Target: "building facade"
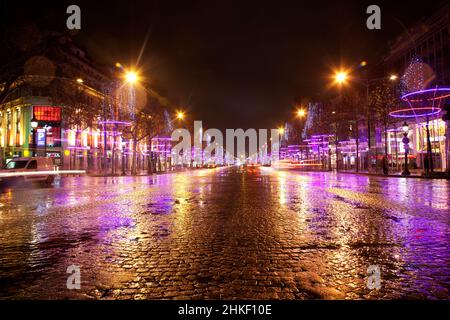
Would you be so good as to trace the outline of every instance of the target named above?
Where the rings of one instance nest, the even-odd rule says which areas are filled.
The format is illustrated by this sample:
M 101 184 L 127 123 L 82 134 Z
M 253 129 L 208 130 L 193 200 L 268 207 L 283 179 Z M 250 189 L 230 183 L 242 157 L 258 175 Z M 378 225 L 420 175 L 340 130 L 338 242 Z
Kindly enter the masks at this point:
M 82 169 L 92 172 L 116 174 L 148 170 L 150 162 L 161 157 L 151 151 L 151 141 L 144 139 L 136 142 L 124 132 L 132 131 L 136 102 L 135 89 L 124 84 L 116 73 L 118 69 L 102 66 L 91 59 L 85 51 L 74 43 L 69 36 L 51 33 L 47 35 L 49 44 L 45 56 L 36 57 L 31 63 L 33 67 L 32 73 L 25 75 L 19 85 L 14 87 L 0 106 L 0 159 L 3 164 L 15 157 L 41 156 L 52 157 L 61 169 Z
M 402 76 L 400 87 L 401 94 L 407 93 L 418 90 L 450 87 L 450 3 L 445 3 L 436 12 L 429 17 L 422 19 L 406 32 L 400 35 L 392 44 L 388 53 L 384 58 L 384 68 L 386 72 L 395 72 Z M 425 169 L 430 155 L 435 169 L 442 171 L 449 171 L 449 135 L 448 131 L 449 123 L 442 120 L 443 112 L 426 116 L 416 116 L 402 119 L 395 123 L 389 132 L 388 150 L 396 155 L 404 153 L 402 141 L 403 135 L 398 131 L 404 121 L 410 126 L 410 161 L 414 167 Z M 422 104 L 419 107 L 443 108 L 449 99 L 445 97 L 438 101 Z M 405 103 L 398 108 L 413 109 L 418 106 Z M 391 161 L 398 166 L 399 160 Z

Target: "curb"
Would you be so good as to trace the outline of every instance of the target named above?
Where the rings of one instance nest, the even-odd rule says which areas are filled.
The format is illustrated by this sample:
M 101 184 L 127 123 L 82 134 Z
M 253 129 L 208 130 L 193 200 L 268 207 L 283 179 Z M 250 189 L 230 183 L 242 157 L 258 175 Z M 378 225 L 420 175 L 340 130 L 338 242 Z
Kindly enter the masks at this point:
M 445 175 L 439 176 L 431 176 L 413 175 L 407 176 L 390 174 L 386 175 L 382 174 L 360 173 L 356 172 L 351 172 L 340 171 L 335 173 L 349 174 L 356 175 L 371 176 L 376 177 L 403 178 L 419 179 L 430 180 L 450 180 L 450 177 Z
M 86 176 L 91 177 L 147 177 L 157 175 L 173 174 L 176 173 L 185 172 L 183 171 L 170 171 L 168 172 L 157 172 L 150 174 L 139 174 L 135 175 L 127 174 L 126 175 L 118 174 L 113 175 L 111 174 L 86 174 Z

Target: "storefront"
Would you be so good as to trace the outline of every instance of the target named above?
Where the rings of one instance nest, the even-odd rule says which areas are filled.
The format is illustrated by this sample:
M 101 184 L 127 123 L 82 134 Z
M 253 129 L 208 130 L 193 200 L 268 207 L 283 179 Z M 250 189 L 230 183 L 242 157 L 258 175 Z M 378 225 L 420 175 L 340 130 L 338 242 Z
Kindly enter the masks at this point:
M 429 120 L 428 126 L 430 137 L 431 154 L 433 161 L 433 166 L 436 171 L 445 171 L 447 165 L 446 142 L 446 122 L 440 119 Z M 415 148 L 417 151 L 417 163 L 419 167 L 424 168 L 425 160 L 428 151 L 427 130 L 427 122 L 421 122 L 417 124 L 416 123 L 414 132 L 415 136 Z
M 31 128 L 31 133 L 30 150 L 33 156 L 43 156 L 55 158 L 55 164 L 61 165 L 62 131 L 61 125 L 62 113 L 61 107 L 49 106 L 32 106 L 32 122 L 36 122 L 37 126 Z

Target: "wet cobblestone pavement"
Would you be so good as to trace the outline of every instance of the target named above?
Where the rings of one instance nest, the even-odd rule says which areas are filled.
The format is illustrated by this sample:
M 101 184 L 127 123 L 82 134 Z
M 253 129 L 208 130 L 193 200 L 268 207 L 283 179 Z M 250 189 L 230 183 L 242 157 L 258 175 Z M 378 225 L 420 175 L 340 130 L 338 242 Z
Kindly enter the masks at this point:
M 6 190 L 0 195 L 0 299 L 58 299 L 62 298 L 101 299 L 398 299 L 449 299 L 450 275 L 450 198 L 450 182 L 443 180 L 429 180 L 369 177 L 326 173 L 278 172 L 268 168 L 243 171 L 222 168 L 149 177 L 94 178 L 90 177 L 66 178 L 54 187 Z M 67 290 L 67 268 L 71 265 L 81 266 L 81 290 Z M 367 267 L 377 265 L 381 270 L 381 290 L 367 289 Z

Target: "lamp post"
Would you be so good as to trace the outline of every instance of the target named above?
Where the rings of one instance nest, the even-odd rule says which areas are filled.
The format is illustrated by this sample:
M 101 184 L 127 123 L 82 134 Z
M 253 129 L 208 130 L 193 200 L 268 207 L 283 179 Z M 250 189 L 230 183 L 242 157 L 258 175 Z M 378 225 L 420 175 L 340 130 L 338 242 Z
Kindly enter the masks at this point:
M 279 151 L 279 156 L 281 156 L 281 150 L 283 143 L 283 137 L 285 133 L 285 130 L 283 126 L 281 126 L 278 128 L 279 140 L 279 148 L 278 153 Z M 282 160 L 281 158 L 280 160 Z M 284 160 L 284 157 L 283 158 Z
M 308 114 L 308 113 L 305 108 L 301 108 L 296 110 L 296 114 L 297 118 L 301 119 L 306 121 Z M 302 124 L 304 124 L 302 128 L 303 132 L 305 129 L 306 124 L 304 123 Z M 300 132 L 300 136 L 299 139 L 301 143 L 302 138 L 302 134 Z
M 409 127 L 405 120 L 402 129 L 404 137 L 402 141 L 404 143 L 405 157 L 404 171 L 402 173 L 403 176 L 408 176 L 411 174 L 408 168 L 408 159 L 409 147 L 409 143 L 410 141 L 408 137 Z
M 370 85 L 377 82 L 388 79 L 391 83 L 395 83 L 400 78 L 395 74 L 390 74 L 387 78 L 385 77 L 369 79 L 367 75 L 365 78 L 356 78 L 351 76 L 352 68 L 348 69 L 341 68 L 340 70 L 335 71 L 331 77 L 333 81 L 333 84 L 339 86 L 340 89 L 345 85 L 351 80 L 358 81 L 365 86 L 365 90 L 366 102 L 365 100 L 366 108 L 367 132 L 367 147 L 368 145 L 367 161 L 368 171 L 371 172 L 371 165 L 370 158 L 372 146 L 371 125 L 372 127 L 371 118 L 371 113 L 369 109 L 370 91 Z M 368 65 L 367 61 L 362 61 L 358 67 L 360 68 L 364 68 Z M 358 148 L 357 157 L 359 159 L 359 131 L 358 133 L 357 144 Z M 357 171 L 359 170 L 359 161 L 357 158 Z
M 44 139 L 44 157 L 47 157 L 47 134 L 50 129 L 51 131 L 51 127 L 46 125 L 44 127 L 45 138 Z
M 123 176 L 126 175 L 125 166 L 126 148 L 126 142 L 124 141 L 122 141 L 122 174 Z
M 36 120 L 34 113 L 33 116 L 31 120 L 32 136 L 32 145 L 33 151 L 32 150 L 32 155 L 33 157 L 35 152 L 36 154 L 36 134 L 35 136 L 36 130 L 39 124 L 37 118 Z
M 434 170 L 433 161 L 433 153 L 431 141 L 430 137 L 429 122 L 429 115 L 427 115 L 426 118 L 426 124 L 427 144 L 427 151 L 428 165 L 426 169 L 426 173 L 427 175 L 431 172 L 432 174 Z

